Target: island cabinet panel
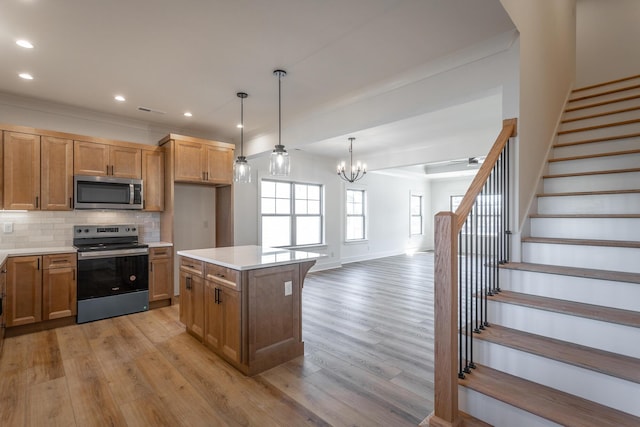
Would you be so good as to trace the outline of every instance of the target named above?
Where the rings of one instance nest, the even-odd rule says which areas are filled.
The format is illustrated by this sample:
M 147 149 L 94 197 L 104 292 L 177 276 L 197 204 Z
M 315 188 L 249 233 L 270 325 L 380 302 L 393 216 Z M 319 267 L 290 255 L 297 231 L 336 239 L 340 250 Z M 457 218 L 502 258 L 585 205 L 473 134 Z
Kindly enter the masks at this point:
M 294 264 L 249 271 L 247 284 L 248 298 L 248 362 L 252 367 L 252 371 L 261 371 L 277 365 L 304 353 L 304 345 L 301 339 L 301 285 L 299 264 Z
M 205 334 L 204 339 L 205 345 L 218 353 L 222 353 L 223 357 L 232 362 L 241 363 L 241 295 L 239 291 L 233 290 L 226 286 L 211 280 L 205 280 Z

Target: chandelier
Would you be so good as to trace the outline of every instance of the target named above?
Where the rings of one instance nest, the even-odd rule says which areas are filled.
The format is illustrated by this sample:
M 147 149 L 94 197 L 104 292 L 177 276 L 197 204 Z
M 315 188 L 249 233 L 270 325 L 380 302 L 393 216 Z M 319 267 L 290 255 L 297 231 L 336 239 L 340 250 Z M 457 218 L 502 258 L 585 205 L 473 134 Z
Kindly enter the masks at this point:
M 348 182 L 352 183 L 362 178 L 366 173 L 366 164 L 362 164 L 358 161 L 354 166 L 353 159 L 353 151 L 352 146 L 355 139 L 353 136 L 349 138 L 350 143 L 349 147 L 350 165 L 350 169 L 347 171 L 346 165 L 344 161 L 337 165 L 337 173 L 340 178 Z
M 241 183 L 251 183 L 251 168 L 243 154 L 243 130 L 244 126 L 243 113 L 243 103 L 244 99 L 248 97 L 248 94 L 243 92 L 238 92 L 237 95 L 241 101 L 241 120 L 239 125 L 241 138 L 240 153 L 233 165 L 233 178 L 234 182 Z
M 269 168 L 270 175 L 277 176 L 288 176 L 290 172 L 290 160 L 289 155 L 285 148 L 281 143 L 281 78 L 286 75 L 286 71 L 278 69 L 272 73 L 278 77 L 278 142 L 271 154 Z

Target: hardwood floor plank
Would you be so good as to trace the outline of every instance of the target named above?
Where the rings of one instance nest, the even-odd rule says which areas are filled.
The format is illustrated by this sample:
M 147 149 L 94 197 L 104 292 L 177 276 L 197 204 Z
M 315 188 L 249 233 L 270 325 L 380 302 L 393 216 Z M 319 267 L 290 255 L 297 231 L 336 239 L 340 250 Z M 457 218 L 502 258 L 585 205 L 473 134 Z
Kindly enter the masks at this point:
M 27 409 L 27 397 L 26 370 L 13 369 L 9 371 L 3 371 L 0 376 L 0 425 L 5 426 L 20 426 L 25 425 Z M 5 343 L 5 351 L 7 346 Z
M 121 410 L 127 421 L 127 427 L 146 427 L 150 426 L 159 427 L 172 427 L 181 425 L 180 422 L 162 400 L 153 395 L 149 395 L 130 401 L 128 403 L 121 405 Z
M 64 376 L 64 370 L 62 360 L 55 330 L 38 332 L 33 334 L 32 362 L 30 367 L 27 372 L 27 382 L 29 385 L 52 380 Z
M 30 387 L 27 393 L 27 407 L 29 408 L 25 425 L 34 427 L 47 426 L 75 426 L 75 418 L 71 403 L 71 398 L 67 384 L 67 380 L 63 376 L 49 381 L 41 382 Z
M 61 358 L 65 360 L 88 355 L 91 351 L 90 345 L 81 325 L 74 325 L 61 328 L 55 330 L 60 350 Z

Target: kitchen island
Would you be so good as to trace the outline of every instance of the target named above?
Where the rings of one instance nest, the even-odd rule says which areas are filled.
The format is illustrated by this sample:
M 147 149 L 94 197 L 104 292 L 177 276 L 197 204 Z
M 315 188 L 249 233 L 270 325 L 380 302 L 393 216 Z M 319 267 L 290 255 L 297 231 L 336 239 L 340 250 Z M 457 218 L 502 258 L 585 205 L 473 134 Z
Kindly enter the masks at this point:
M 235 246 L 227 247 L 178 251 L 180 271 L 180 319 L 186 326 L 187 331 L 209 348 L 246 375 L 254 375 L 304 354 L 304 345 L 301 334 L 301 292 L 305 276 L 309 270 L 322 255 L 309 252 L 254 246 Z

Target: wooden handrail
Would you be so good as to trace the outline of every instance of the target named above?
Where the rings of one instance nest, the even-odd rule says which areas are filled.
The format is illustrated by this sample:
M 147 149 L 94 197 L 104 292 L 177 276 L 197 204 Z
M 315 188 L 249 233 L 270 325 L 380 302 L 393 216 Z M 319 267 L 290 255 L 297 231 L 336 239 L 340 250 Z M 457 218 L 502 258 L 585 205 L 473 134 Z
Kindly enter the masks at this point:
M 458 372 L 456 367 L 458 360 L 458 344 L 457 340 L 458 328 L 458 234 L 472 209 L 477 197 L 481 192 L 509 139 L 516 134 L 517 118 L 503 120 L 503 127 L 493 146 L 471 184 L 456 212 L 440 212 L 435 216 L 434 231 L 435 254 L 434 263 L 434 292 L 435 296 L 434 309 L 435 330 L 434 357 L 434 410 L 425 421 L 432 427 L 455 427 L 460 425 L 462 421 L 458 414 Z
M 495 142 L 477 173 L 469 188 L 464 196 L 455 213 L 457 218 L 455 233 L 457 234 L 461 229 L 469 214 L 478 195 L 482 189 L 490 175 L 492 170 L 509 138 L 517 135 L 516 129 L 517 123 L 517 118 L 503 120 L 503 127 Z

